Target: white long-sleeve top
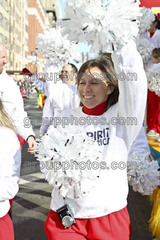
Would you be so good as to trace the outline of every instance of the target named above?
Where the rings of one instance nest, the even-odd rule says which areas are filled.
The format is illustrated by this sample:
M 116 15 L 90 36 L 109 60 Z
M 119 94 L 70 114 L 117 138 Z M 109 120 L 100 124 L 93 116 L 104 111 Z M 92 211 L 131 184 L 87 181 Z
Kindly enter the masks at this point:
M 32 129 L 31 123 L 28 117 L 26 112 L 24 111 L 24 107 L 23 100 L 18 87 L 17 85 L 11 77 L 7 74 L 5 70 L 4 69 L 1 75 L 0 73 L 0 98 L 2 101 L 5 109 L 9 115 L 12 119 L 18 134 L 24 138 L 25 140 L 31 135 L 35 135 Z
M 7 214 L 8 210 L 9 212 L 10 206 L 9 199 L 12 199 L 17 193 L 19 188 L 18 185 L 20 170 L 21 160 L 21 156 L 20 145 L 18 139 L 16 135 L 12 130 L 8 128 L 0 127 L 0 218 Z
M 34 81 L 35 85 L 38 89 L 38 90 L 42 91 L 43 94 L 47 96 L 48 96 L 48 86 L 46 81 L 44 81 L 44 82 L 40 80 L 35 76 L 33 76 L 32 79 Z
M 118 102 L 112 106 L 103 114 L 95 118 L 99 119 L 99 124 L 93 125 L 84 124 L 82 127 L 88 136 L 93 137 L 98 143 L 98 150 L 102 151 L 102 157 L 101 161 L 105 161 L 110 170 L 103 170 L 93 190 L 84 197 L 77 199 L 64 198 L 59 194 L 59 190 L 53 189 L 52 195 L 51 208 L 54 212 L 65 204 L 69 204 L 76 218 L 93 218 L 103 216 L 116 211 L 123 209 L 127 204 L 128 186 L 126 169 L 119 169 L 114 170 L 112 167 L 113 162 L 119 163 L 122 162 L 126 164 L 128 156 L 128 153 L 135 139 L 140 131 L 144 117 L 147 94 L 147 82 L 145 73 L 143 67 L 142 59 L 136 49 L 136 44 L 132 41 L 131 41 L 119 51 L 113 53 L 112 56 L 116 71 L 119 77 L 119 87 L 120 93 Z M 96 117 L 83 113 L 82 108 L 77 108 L 79 109 L 72 110 L 70 114 L 66 112 L 63 116 L 72 116 L 77 118 L 77 119 L 90 117 L 91 119 Z M 137 80 L 129 80 L 127 76 L 132 73 L 137 75 Z M 104 120 L 106 121 L 106 125 L 104 125 Z M 77 124 L 73 127 L 79 127 Z M 132 117 L 132 121 L 128 120 Z
M 43 111 L 42 124 L 40 130 L 40 136 L 42 136 L 46 133 L 49 126 L 52 122 L 53 117 L 58 117 L 61 113 L 71 109 L 74 109 L 78 107 L 80 103 L 80 101 L 78 93 L 77 86 L 75 85 L 70 86 L 64 83 L 60 82 L 56 84 L 55 83 L 45 103 Z
M 150 42 L 157 48 L 160 48 L 160 30 L 158 29 L 157 28 L 154 34 L 150 39 L 149 37 Z
M 142 126 L 140 131 L 138 135 L 133 143 L 133 144 L 130 150 L 129 155 L 133 153 L 134 152 L 143 153 L 141 154 L 146 154 L 146 157 L 148 154 L 148 157 L 150 153 L 150 149 L 148 143 L 147 137 L 144 129 L 143 126 Z

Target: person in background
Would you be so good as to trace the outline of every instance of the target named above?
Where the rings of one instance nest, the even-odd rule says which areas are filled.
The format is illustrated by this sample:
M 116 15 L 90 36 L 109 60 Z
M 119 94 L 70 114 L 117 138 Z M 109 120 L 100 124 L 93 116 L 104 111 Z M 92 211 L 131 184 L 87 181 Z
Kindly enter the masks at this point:
M 148 137 L 156 137 L 159 139 L 156 140 L 160 141 L 160 137 L 159 137 L 160 131 L 160 96 L 156 95 L 155 92 L 148 90 L 147 107 L 147 123 L 149 131 L 147 134 Z M 149 71 L 152 71 L 156 73 L 160 74 L 160 47 L 158 48 L 153 49 L 152 54 L 152 63 L 150 68 Z
M 63 83 L 65 83 L 69 85 L 76 85 L 76 80 L 78 71 L 77 67 L 73 64 L 71 63 L 69 63 L 63 67 L 61 73 L 60 78 L 61 78 Z
M 152 62 L 153 64 L 157 64 L 160 63 L 160 47 L 158 48 L 154 48 L 152 51 Z M 158 67 L 160 66 L 159 64 Z M 159 71 L 160 73 L 160 68 Z
M 158 20 L 156 14 L 155 16 L 155 21 L 151 23 L 150 28 L 147 30 L 149 35 L 149 39 L 152 44 L 157 48 L 159 48 L 160 46 L 160 30 L 158 29 L 157 28 Z
M 60 79 L 63 80 L 56 83 L 54 83 L 52 90 L 46 100 L 43 111 L 42 122 L 40 129 L 40 137 L 41 137 L 46 133 L 48 128 L 52 122 L 53 118 L 59 116 L 59 114 L 63 111 L 65 111 L 76 108 L 79 106 L 80 102 L 77 89 L 76 82 L 77 74 L 78 70 L 75 65 L 69 63 L 63 67 L 60 75 Z
M 10 209 L 10 204 L 9 200 L 14 197 L 17 193 L 19 188 L 18 185 L 20 172 L 21 158 L 20 144 L 16 135 L 14 126 L 10 118 L 4 109 L 1 99 L 0 102 L 0 239 L 3 240 L 14 240 L 14 231 L 12 221 L 8 213 Z
M 24 110 L 23 100 L 18 87 L 17 85 L 11 77 L 7 74 L 4 66 L 7 63 L 6 50 L 3 44 L 0 43 L 0 99 L 1 99 L 5 109 L 8 114 L 12 119 L 17 132 L 23 139 L 27 141 L 28 145 L 28 153 L 33 154 L 34 154 L 36 146 L 35 135 L 32 129 L 31 123 L 28 117 L 26 112 Z
M 74 64 L 70 63 L 69 63 L 63 67 L 59 77 L 57 79 L 58 81 L 62 80 L 62 82 L 64 82 L 70 85 L 75 85 L 76 83 L 76 78 L 78 70 Z M 45 96 L 49 96 L 48 87 L 47 81 L 53 81 L 56 79 L 50 79 L 50 75 L 46 73 L 46 80 L 44 81 L 40 80 L 37 76 L 33 75 L 27 68 L 23 68 L 22 72 L 28 77 L 30 77 L 33 82 L 34 82 L 37 89 L 45 94 Z M 58 72 L 56 75 L 57 76 Z

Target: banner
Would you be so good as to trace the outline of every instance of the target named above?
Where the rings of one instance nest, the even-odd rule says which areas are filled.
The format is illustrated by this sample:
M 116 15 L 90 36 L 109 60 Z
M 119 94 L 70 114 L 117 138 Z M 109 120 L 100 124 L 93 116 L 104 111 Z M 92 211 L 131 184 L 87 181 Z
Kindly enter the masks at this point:
M 156 8 L 160 9 L 160 0 L 140 0 L 141 4 L 140 3 L 140 7 L 152 8 Z

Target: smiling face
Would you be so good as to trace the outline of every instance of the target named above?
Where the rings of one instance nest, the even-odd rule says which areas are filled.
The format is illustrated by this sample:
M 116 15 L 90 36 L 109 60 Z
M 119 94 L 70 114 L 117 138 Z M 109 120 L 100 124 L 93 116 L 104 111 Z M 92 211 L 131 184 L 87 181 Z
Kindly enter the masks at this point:
M 108 97 L 108 95 L 112 93 L 113 89 L 111 88 L 103 77 L 104 74 L 103 73 L 98 67 L 93 67 L 91 68 L 86 70 L 79 81 L 78 88 L 79 95 L 84 106 L 85 106 L 88 108 L 93 108 L 106 101 Z
M 75 85 L 76 79 L 77 74 L 74 72 L 74 70 L 70 64 L 65 65 L 62 69 L 61 74 L 61 78 L 63 82 L 69 85 Z

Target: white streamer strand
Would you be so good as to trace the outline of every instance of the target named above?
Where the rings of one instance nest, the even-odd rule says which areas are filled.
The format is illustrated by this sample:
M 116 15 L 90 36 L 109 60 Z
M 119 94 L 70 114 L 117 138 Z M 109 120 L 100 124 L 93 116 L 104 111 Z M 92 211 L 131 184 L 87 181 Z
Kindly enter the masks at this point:
M 60 71 L 62 67 L 72 60 L 77 56 L 77 51 L 76 53 L 77 48 L 77 44 L 74 43 L 69 41 L 66 37 L 67 36 L 62 36 L 61 31 L 62 30 L 53 28 L 49 30 L 48 30 L 43 33 L 38 34 L 37 40 L 37 44 L 38 50 L 40 53 L 44 55 L 47 60 L 47 64 L 49 65 L 53 65 L 58 66 L 58 67 Z
M 133 152 L 129 157 L 127 165 L 127 169 L 128 179 L 129 185 L 131 185 L 134 191 L 141 193 L 143 195 L 148 195 L 152 194 L 153 190 L 160 184 L 160 172 L 158 171 L 159 167 L 158 162 L 156 161 L 149 162 L 146 158 L 146 154 L 142 154 L 137 152 Z
M 108 1 L 92 0 L 88 1 L 84 0 L 79 4 L 76 3 L 79 1 L 75 1 L 74 7 L 70 5 L 71 1 L 69 3 L 66 7 L 65 11 L 66 15 L 66 21 L 59 21 L 59 25 L 63 27 L 62 31 L 64 35 L 68 34 L 68 38 L 72 41 L 86 41 L 92 45 L 91 51 L 96 52 L 103 51 L 112 52 L 113 48 L 116 49 L 127 43 L 130 38 L 134 38 L 137 36 L 139 29 L 138 30 L 139 22 L 138 17 L 141 16 L 140 11 L 139 5 L 139 1 L 129 0 L 116 0 Z M 82 7 L 84 5 L 87 7 Z
M 84 131 L 71 127 L 64 128 L 60 127 L 56 128 L 50 126 L 49 130 L 38 145 L 38 154 L 36 155 L 41 164 L 41 170 L 45 175 L 46 180 L 56 188 L 59 190 L 59 194 L 64 197 L 73 198 L 79 198 L 85 195 L 92 190 L 99 178 L 100 173 L 100 169 L 96 170 L 87 166 L 90 161 L 91 165 L 94 161 L 99 162 L 101 157 L 101 153 L 98 149 L 98 144 L 88 137 Z

